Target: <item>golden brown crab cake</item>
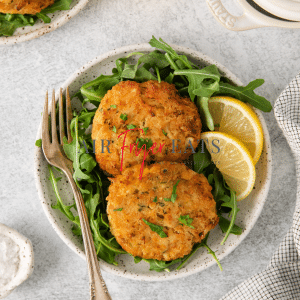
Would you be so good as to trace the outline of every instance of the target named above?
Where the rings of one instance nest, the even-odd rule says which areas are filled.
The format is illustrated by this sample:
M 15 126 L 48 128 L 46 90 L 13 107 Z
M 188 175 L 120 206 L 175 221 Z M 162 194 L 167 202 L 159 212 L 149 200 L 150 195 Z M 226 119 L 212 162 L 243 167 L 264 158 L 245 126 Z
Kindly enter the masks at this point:
M 53 4 L 55 0 L 0 0 L 0 12 L 4 13 L 17 14 L 34 14 L 38 13 L 43 9 Z
M 183 163 L 169 162 L 162 162 L 145 166 L 142 180 L 138 179 L 140 165 L 125 169 L 123 174 L 111 179 L 112 183 L 109 188 L 109 192 L 107 210 L 111 231 L 122 248 L 134 256 L 150 259 L 154 259 L 168 261 L 180 258 L 190 253 L 194 244 L 201 242 L 208 232 L 218 224 L 218 217 L 216 213 L 216 204 L 211 193 L 212 188 L 204 175 L 199 174 L 188 168 Z M 160 234 L 152 230 L 150 223 L 160 230 Z
M 195 150 L 200 140 L 201 124 L 200 117 L 196 106 L 189 98 L 181 97 L 178 93 L 174 85 L 164 82 L 159 83 L 156 81 L 151 80 L 143 83 L 128 81 L 121 82 L 108 91 L 96 112 L 93 123 L 92 137 L 95 141 L 95 145 L 96 159 L 102 169 L 113 175 L 121 174 L 122 149 L 124 138 L 126 147 L 123 152 L 123 162 L 122 169 L 138 164 L 141 164 L 144 158 L 144 147 L 138 156 L 136 150 L 141 150 L 134 147 L 130 153 L 130 144 L 136 143 L 138 138 L 140 148 L 146 142 L 147 149 L 153 145 L 158 145 L 149 154 L 146 158 L 146 162 L 153 161 L 181 161 L 188 158 L 192 152 L 192 146 Z M 133 128 L 135 129 L 127 133 L 126 137 L 124 132 Z M 110 141 L 109 150 L 105 147 Z

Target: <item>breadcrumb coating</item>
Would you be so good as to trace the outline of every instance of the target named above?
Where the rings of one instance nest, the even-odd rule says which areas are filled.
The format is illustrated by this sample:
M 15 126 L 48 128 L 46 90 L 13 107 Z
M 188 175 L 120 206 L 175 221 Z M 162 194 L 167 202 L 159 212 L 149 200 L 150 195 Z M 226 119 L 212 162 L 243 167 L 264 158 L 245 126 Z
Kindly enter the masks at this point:
M 191 252 L 193 245 L 202 241 L 206 234 L 218 224 L 218 217 L 216 213 L 216 204 L 211 193 L 212 188 L 204 175 L 196 173 L 181 163 L 171 162 L 161 162 L 145 167 L 142 179 L 138 179 L 139 169 L 138 165 L 126 169 L 123 174 L 111 179 L 112 183 L 109 188 L 109 192 L 107 210 L 111 231 L 122 248 L 134 256 L 150 259 L 154 259 L 168 261 L 183 257 Z M 161 237 L 146 224 L 143 219 L 162 228 L 167 237 Z M 186 216 L 192 220 L 189 226 L 182 223 L 179 219 Z M 172 203 L 171 199 L 176 183 L 178 184 L 175 190 L 176 198 Z
M 145 160 L 147 162 L 154 161 L 158 162 L 163 161 L 182 161 L 188 158 L 192 153 L 192 148 L 195 150 L 200 140 L 201 124 L 200 117 L 196 106 L 190 99 L 179 95 L 174 85 L 166 82 L 159 82 L 151 80 L 143 83 L 139 83 L 131 81 L 123 81 L 113 87 L 105 96 L 96 112 L 93 123 L 92 137 L 95 141 L 96 159 L 102 169 L 113 175 L 121 174 L 121 164 L 123 162 L 122 169 L 142 163 L 144 158 L 144 148 L 137 157 L 135 147 L 130 154 L 130 144 L 136 143 L 137 139 L 142 139 L 140 145 L 147 141 L 150 148 L 152 144 L 158 145 L 149 154 Z M 136 129 L 128 132 L 125 140 L 125 148 L 122 156 L 122 147 L 125 135 L 118 137 L 121 133 L 132 128 Z M 106 147 L 102 147 L 108 144 L 107 140 L 110 141 L 109 150 L 109 154 Z

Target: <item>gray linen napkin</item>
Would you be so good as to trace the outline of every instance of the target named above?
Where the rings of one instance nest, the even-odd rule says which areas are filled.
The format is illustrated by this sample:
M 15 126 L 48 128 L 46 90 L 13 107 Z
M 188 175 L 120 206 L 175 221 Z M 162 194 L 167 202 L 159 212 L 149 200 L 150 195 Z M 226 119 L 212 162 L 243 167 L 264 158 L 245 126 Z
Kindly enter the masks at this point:
M 296 161 L 297 185 L 297 196 L 296 209 L 293 218 L 293 225 L 280 245 L 278 250 L 274 254 L 269 265 L 265 271 L 257 274 L 244 282 L 225 295 L 221 300 L 254 300 L 258 299 L 279 300 L 296 300 L 300 299 L 300 213 L 300 74 L 298 74 L 280 95 L 275 103 L 274 110 L 277 121 L 279 126 L 282 130 L 290 146 Z

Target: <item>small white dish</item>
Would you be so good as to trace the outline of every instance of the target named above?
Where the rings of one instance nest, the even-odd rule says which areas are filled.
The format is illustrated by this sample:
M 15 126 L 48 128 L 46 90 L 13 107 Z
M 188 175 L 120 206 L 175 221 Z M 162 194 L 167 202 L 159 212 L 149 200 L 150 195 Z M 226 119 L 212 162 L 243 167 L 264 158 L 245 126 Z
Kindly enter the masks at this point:
M 0 243 L 5 241 L 11 242 L 13 244 L 14 250 L 19 258 L 16 269 L 13 276 L 11 280 L 7 282 L 4 286 L 0 286 L 0 299 L 4 298 L 10 294 L 14 289 L 22 283 L 32 274 L 34 266 L 34 259 L 33 248 L 30 240 L 25 237 L 15 230 L 5 225 L 0 223 Z M 0 255 L 6 256 L 5 253 L 0 253 Z
M 230 13 L 225 7 L 222 3 L 222 0 L 206 0 L 207 4 L 209 8 L 216 20 L 229 30 L 238 31 L 248 30 L 263 27 L 270 27 L 295 28 L 300 28 L 300 22 L 285 20 L 277 19 L 279 18 L 269 16 L 263 13 L 249 4 L 247 0 L 236 0 L 237 4 L 240 5 L 243 10 L 243 14 L 240 16 L 235 16 Z M 259 1 L 270 2 L 274 0 L 254 0 L 258 3 Z M 236 3 L 231 4 L 236 6 Z M 298 6 L 300 4 L 295 2 Z M 282 0 L 275 0 L 280 1 Z
M 270 13 L 274 15 L 284 19 L 296 21 L 300 21 L 300 3 L 299 1 L 291 0 L 254 0 L 257 4 Z
M 40 20 L 36 22 L 33 26 L 28 26 L 17 28 L 13 35 L 9 37 L 0 37 L 0 45 L 9 45 L 18 43 L 30 40 L 36 38 L 52 31 L 58 28 L 64 24 L 82 10 L 88 2 L 90 0 L 73 0 L 70 10 L 60 11 L 48 15 L 51 19 L 51 23 L 45 24 Z
M 230 235 L 224 246 L 220 245 L 224 235 L 218 226 L 212 231 L 208 240 L 209 246 L 215 251 L 219 259 L 223 258 L 236 248 L 251 230 L 260 214 L 267 196 L 271 180 L 271 168 L 272 164 L 271 151 L 271 145 L 267 127 L 261 112 L 255 109 L 262 125 L 264 136 L 264 146 L 262 155 L 256 166 L 257 178 L 254 189 L 248 198 L 238 203 L 240 210 L 236 223 L 244 229 L 241 236 Z M 200 248 L 184 267 L 180 271 L 164 272 L 158 273 L 154 271 L 149 271 L 149 264 L 143 261 L 137 264 L 134 263 L 133 258 L 129 255 L 119 255 L 117 259 L 119 265 L 115 266 L 102 261 L 100 263 L 103 270 L 116 275 L 133 279 L 147 281 L 155 281 L 170 280 L 190 275 L 199 272 L 216 263 L 212 256 L 207 253 L 206 249 Z M 72 224 L 60 211 L 52 209 L 51 206 L 56 204 L 56 199 L 50 182 L 48 179 L 48 170 L 47 163 L 40 147 L 35 147 L 34 159 L 35 163 L 35 176 L 38 193 L 45 213 L 54 229 L 64 242 L 84 260 L 85 256 L 83 249 L 83 245 L 77 237 L 72 234 Z M 154 50 L 149 44 L 141 44 L 123 47 L 107 53 L 95 58 L 77 71 L 62 85 L 63 91 L 69 85 L 71 95 L 78 91 L 83 84 L 88 82 L 103 74 L 111 74 L 111 70 L 115 67 L 115 60 L 132 52 L 143 52 L 148 53 Z M 207 65 L 215 64 L 224 75 L 237 85 L 242 85 L 240 80 L 221 64 L 201 53 L 187 48 L 171 45 L 176 52 L 184 54 L 195 63 L 203 67 Z M 73 204 L 73 196 L 69 184 L 63 176 L 58 186 L 65 204 Z M 39 127 L 36 139 L 41 139 L 41 126 Z M 58 93 L 55 98 L 58 99 Z

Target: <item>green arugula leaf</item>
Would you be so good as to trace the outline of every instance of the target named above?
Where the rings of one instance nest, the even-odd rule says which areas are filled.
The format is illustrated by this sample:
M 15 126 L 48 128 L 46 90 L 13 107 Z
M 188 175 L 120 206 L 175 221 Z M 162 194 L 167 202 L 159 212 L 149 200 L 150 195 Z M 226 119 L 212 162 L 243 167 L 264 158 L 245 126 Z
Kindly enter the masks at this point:
M 169 63 L 166 59 L 164 54 L 157 50 L 155 50 L 147 54 L 145 54 L 139 58 L 139 62 L 142 63 L 146 64 L 150 66 L 154 69 L 156 66 L 158 69 L 162 69 L 167 67 L 168 65 L 169 67 Z
M 92 81 L 87 83 L 81 87 L 80 91 L 82 95 L 86 97 L 88 100 L 93 101 L 92 103 L 97 106 L 98 106 L 100 102 L 107 92 L 109 90 L 114 86 L 120 82 L 120 78 L 119 74 L 114 74 L 112 75 L 100 75 L 99 77 Z
M 52 208 L 55 209 L 59 209 L 65 216 L 79 227 L 80 227 L 80 225 L 79 218 L 74 216 L 71 210 L 73 207 L 74 209 L 75 204 L 69 205 L 65 205 L 59 193 L 57 183 L 61 178 L 62 177 L 56 178 L 55 177 L 52 168 L 49 164 L 48 166 L 49 174 L 50 174 L 49 179 L 52 185 L 57 201 L 56 205 L 52 205 Z
M 154 259 L 142 259 L 145 261 L 149 263 L 150 265 L 150 271 L 162 272 L 163 271 L 170 272 L 170 271 L 169 267 L 175 264 L 176 264 L 181 261 L 181 259 L 177 259 L 172 261 L 166 262 L 168 261 L 161 261 Z
M 117 108 L 117 105 L 110 105 L 111 108 Z
M 89 175 L 85 174 L 81 169 L 80 158 L 83 153 L 84 150 L 81 148 L 80 147 L 78 135 L 78 116 L 76 116 L 75 119 L 74 123 L 73 121 L 74 127 L 74 133 L 73 140 L 75 143 L 73 149 L 73 166 L 74 170 L 73 177 L 76 183 L 79 179 L 89 179 Z M 71 122 L 71 126 L 72 128 L 72 124 Z
M 184 70 L 175 71 L 174 74 L 177 75 L 183 75 L 187 77 L 189 82 L 188 90 L 191 100 L 194 101 L 195 96 L 205 97 L 208 98 L 214 93 L 219 90 L 219 84 L 221 75 L 220 74 L 217 67 L 213 64 L 202 69 Z
M 46 23 L 46 24 L 51 22 L 51 18 L 49 17 L 45 14 L 40 12 L 41 13 L 37 13 L 36 16 L 40 19 L 45 23 Z
M 150 66 L 145 64 L 145 65 L 139 68 L 138 69 L 135 75 L 134 79 L 139 82 L 144 82 L 150 80 L 154 80 L 158 79 L 150 72 Z
M 81 155 L 79 160 L 80 162 L 80 167 L 81 169 L 85 169 L 87 172 L 91 172 L 97 165 L 97 163 L 93 157 L 89 154 L 84 153 L 84 154 Z
M 219 90 L 219 84 L 221 76 L 218 69 L 215 65 L 211 65 L 202 69 L 192 70 L 181 70 L 173 72 L 176 75 L 183 75 L 187 76 L 189 83 L 188 89 L 189 95 L 193 102 L 196 96 L 198 96 L 197 100 L 197 104 L 200 110 L 200 115 L 205 121 L 208 128 L 213 131 L 214 129 L 214 123 L 211 115 L 209 111 L 208 104 L 209 99 L 213 94 Z
M 0 13 L 0 36 L 12 36 L 16 29 L 20 27 L 29 26 L 33 26 L 38 19 L 36 16 L 32 15 L 22 15 L 16 14 L 16 15 Z
M 116 125 L 115 127 L 114 125 L 112 131 L 116 133 L 117 133 Z
M 269 112 L 272 110 L 272 106 L 270 102 L 266 99 L 263 97 L 256 94 L 255 95 L 254 89 L 255 89 L 260 86 L 264 83 L 264 79 L 256 79 L 248 84 L 248 85 L 244 87 L 238 86 L 234 86 L 228 83 L 221 82 L 220 84 L 220 88 L 215 95 L 229 95 L 244 102 L 246 102 L 259 109 L 265 112 Z
M 93 188 L 91 184 L 87 184 L 85 187 L 86 191 L 88 191 L 88 193 L 83 194 L 83 197 L 87 213 L 88 217 L 92 219 L 94 218 L 94 216 L 95 212 L 100 200 L 100 197 L 99 190 L 94 193 L 96 194 L 93 194 Z
M 228 232 L 229 227 L 230 223 L 231 222 L 222 216 L 219 216 L 219 225 L 223 233 L 224 233 Z M 238 226 L 234 224 L 231 229 L 230 232 L 231 233 L 237 235 L 241 235 L 243 231 L 243 229 Z
M 206 147 L 203 148 L 205 149 L 201 149 L 193 155 L 194 166 L 193 170 L 198 173 L 200 174 L 212 163 L 211 160 L 210 154 Z
M 94 116 L 96 112 L 96 110 L 89 111 L 85 107 L 81 112 L 80 116 L 78 118 L 78 122 L 81 123 L 82 127 L 85 129 L 87 129 L 92 123 Z
M 52 5 L 42 10 L 41 13 L 44 14 L 54 13 L 55 11 L 62 10 L 69 10 L 70 8 L 70 6 L 73 0 L 57 0 L 59 1 L 54 1 L 56 2 Z
M 223 183 L 224 183 L 222 174 L 221 173 L 216 167 L 213 172 L 214 184 L 214 189 L 212 193 L 216 202 L 220 202 L 220 201 L 224 202 L 224 199 L 228 199 L 225 196 L 229 197 L 225 194 L 227 193 L 227 189 L 225 188 Z
M 152 231 L 157 233 L 161 238 L 166 238 L 167 236 L 167 234 L 163 231 L 163 227 L 155 224 L 153 224 L 144 219 L 142 219 L 144 223 L 148 225 Z
M 162 128 L 162 133 L 166 136 L 167 136 L 167 132 L 165 132 Z
M 148 127 L 144 127 L 146 128 L 143 128 L 144 134 L 146 135 L 149 128 Z
M 156 78 L 150 71 L 151 65 L 147 64 L 143 64 L 145 65 L 139 67 L 140 63 L 140 59 L 137 64 L 133 65 L 131 65 L 127 63 L 124 64 L 124 69 L 121 74 L 121 78 L 134 80 L 139 82 L 143 82 L 149 80 L 156 80 Z
M 153 35 L 152 38 L 149 42 L 149 43 L 151 46 L 164 51 L 171 56 L 172 60 L 177 59 L 183 63 L 188 69 L 192 69 L 194 65 L 189 61 L 185 55 L 180 55 L 175 52 L 170 45 L 169 45 L 160 38 L 157 40 Z
M 155 69 L 157 77 L 158 83 L 161 83 L 161 79 L 160 74 L 158 67 L 155 66 Z
M 218 266 L 219 266 L 220 271 L 224 271 L 223 270 L 222 266 L 215 253 L 207 244 L 207 241 L 205 241 L 205 243 L 203 245 L 207 250 L 209 254 L 211 254 L 216 261 Z
M 223 240 L 222 239 L 221 245 L 223 245 L 227 239 L 229 235 L 230 234 L 235 222 L 238 210 L 237 205 L 236 195 L 234 191 L 231 190 L 230 192 L 231 196 L 231 201 L 226 203 L 223 203 L 222 206 L 226 207 L 230 207 L 232 210 L 232 214 L 230 223 L 228 227 L 228 229 Z
M 139 263 L 142 259 L 141 257 L 136 257 L 138 256 L 134 257 L 134 262 L 135 264 Z
M 209 246 L 208 247 L 207 242 L 209 234 L 210 233 L 208 233 L 203 240 L 199 243 L 194 245 L 192 250 L 190 254 L 186 255 L 183 259 L 181 263 L 176 269 L 176 270 L 180 270 L 186 263 L 195 253 L 199 248 L 204 247 L 206 248 L 209 254 L 211 254 L 216 261 L 221 271 L 223 271 L 223 269 L 217 257 L 216 256 L 215 252 L 211 250 Z
M 179 220 L 179 222 L 193 229 L 195 229 L 191 224 L 193 221 L 193 219 L 188 217 L 190 216 L 188 215 L 184 215 L 186 216 L 180 216 L 178 220 Z
M 76 140 L 74 139 L 69 143 L 68 144 L 67 139 L 65 136 L 63 139 L 63 149 L 66 155 L 70 160 L 74 161 L 75 159 L 76 144 Z
M 155 202 L 156 204 L 157 200 L 157 195 L 153 200 L 153 202 Z

